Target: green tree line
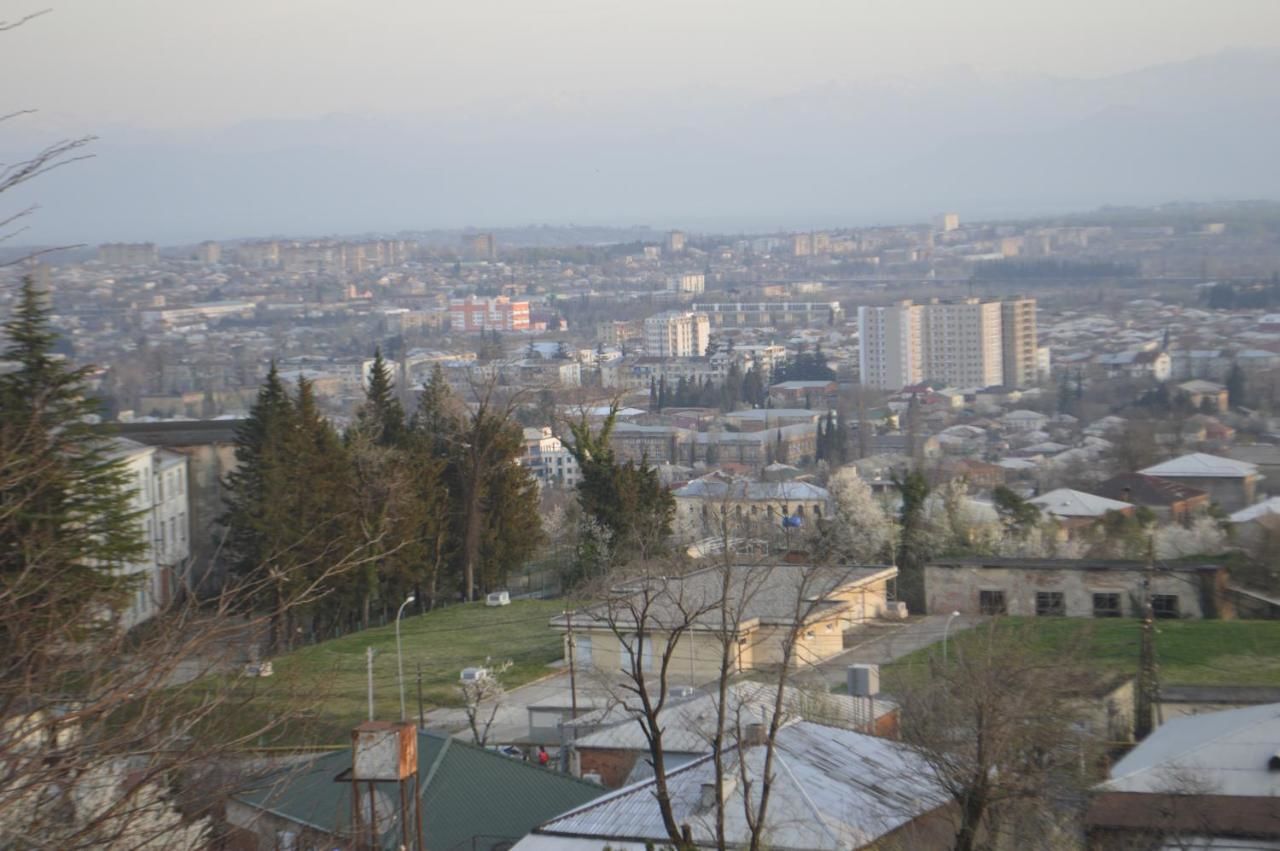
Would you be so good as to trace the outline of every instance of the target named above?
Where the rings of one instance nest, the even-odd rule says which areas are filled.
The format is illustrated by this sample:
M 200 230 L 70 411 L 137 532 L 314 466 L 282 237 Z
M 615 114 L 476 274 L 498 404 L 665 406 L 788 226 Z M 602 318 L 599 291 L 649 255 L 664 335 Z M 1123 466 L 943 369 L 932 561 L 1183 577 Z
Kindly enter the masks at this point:
M 453 598 L 467 600 L 504 585 L 511 571 L 520 568 L 542 542 L 536 483 L 518 462 L 523 436 L 512 415 L 515 405 L 498 401 L 490 386 L 468 405 L 453 392 L 438 366 L 423 388 L 415 411 L 407 415 L 397 397 L 389 366 L 376 351 L 364 399 L 344 435 L 319 412 L 311 383 L 303 377 L 287 388 L 273 365 L 236 440 L 237 469 L 226 479 L 225 551 L 233 578 L 254 589 L 252 607 L 272 614 L 272 645 L 279 650 L 300 637 L 325 637 L 364 627 L 392 613 L 411 592 L 421 611 Z M 337 562 L 348 566 L 337 574 L 329 572 Z

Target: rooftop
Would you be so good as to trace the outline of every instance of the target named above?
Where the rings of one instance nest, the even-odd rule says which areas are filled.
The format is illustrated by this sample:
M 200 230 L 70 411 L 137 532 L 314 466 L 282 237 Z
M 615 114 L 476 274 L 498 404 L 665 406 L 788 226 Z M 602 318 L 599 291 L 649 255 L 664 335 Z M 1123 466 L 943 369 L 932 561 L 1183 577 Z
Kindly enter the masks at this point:
M 1058 488 L 1038 497 L 1029 500 L 1030 503 L 1055 516 L 1071 518 L 1077 517 L 1100 518 L 1110 511 L 1121 511 L 1134 508 L 1133 504 L 1067 488 Z
M 1140 470 L 1143 475 L 1177 477 L 1242 478 L 1257 475 L 1257 466 L 1251 463 L 1203 453 L 1192 453 Z

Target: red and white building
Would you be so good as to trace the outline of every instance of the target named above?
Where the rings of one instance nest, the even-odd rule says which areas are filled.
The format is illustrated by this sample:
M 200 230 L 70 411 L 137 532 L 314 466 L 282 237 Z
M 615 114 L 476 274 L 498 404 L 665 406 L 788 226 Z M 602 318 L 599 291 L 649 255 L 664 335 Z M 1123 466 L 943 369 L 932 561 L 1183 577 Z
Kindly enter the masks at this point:
M 530 310 L 528 301 L 513 301 L 508 297 L 480 298 L 473 295 L 462 299 L 452 299 L 448 308 L 451 330 L 470 333 L 489 331 L 523 331 L 530 329 Z

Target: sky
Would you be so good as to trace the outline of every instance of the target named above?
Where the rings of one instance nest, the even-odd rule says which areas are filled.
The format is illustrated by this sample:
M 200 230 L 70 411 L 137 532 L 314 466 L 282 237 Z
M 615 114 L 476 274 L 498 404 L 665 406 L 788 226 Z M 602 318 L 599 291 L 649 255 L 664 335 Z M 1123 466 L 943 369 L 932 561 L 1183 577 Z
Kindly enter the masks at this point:
M 0 0 L 0 22 L 53 5 L 52 11 L 0 36 L 0 115 L 34 109 L 0 125 L 0 163 L 19 161 L 56 139 L 95 135 L 91 157 L 0 196 L 0 219 L 27 205 L 39 206 L 21 237 L 31 245 L 149 239 L 165 243 L 271 235 L 310 236 L 532 224 L 617 224 L 729 231 L 855 226 L 921 221 L 944 209 L 969 218 L 1013 218 L 1128 204 L 1280 197 L 1280 0 L 548 0 Z
M 459 111 L 493 100 L 549 102 L 572 96 L 706 95 L 721 90 L 767 96 L 829 83 L 948 75 L 960 66 L 982 75 L 1103 76 L 1234 48 L 1280 48 L 1280 2 L 1265 0 L 730 0 L 435 0 L 1 0 L 0 15 L 8 19 L 52 5 L 52 12 L 16 31 L 0 34 L 0 79 L 5 79 L 2 110 L 35 107 L 49 126 L 177 128 L 224 126 L 245 120 L 303 118 L 338 113 Z

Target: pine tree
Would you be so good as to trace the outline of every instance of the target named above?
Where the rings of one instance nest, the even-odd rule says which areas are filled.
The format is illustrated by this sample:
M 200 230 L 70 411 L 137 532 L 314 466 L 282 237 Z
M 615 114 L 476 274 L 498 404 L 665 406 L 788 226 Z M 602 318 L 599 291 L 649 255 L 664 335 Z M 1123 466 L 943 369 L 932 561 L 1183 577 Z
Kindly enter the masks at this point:
M 292 425 L 293 405 L 273 361 L 267 376 L 247 417 L 237 430 L 235 444 L 236 467 L 225 479 L 225 510 L 219 521 L 226 531 L 225 550 L 232 573 L 243 579 L 250 579 L 265 569 L 272 550 L 271 522 L 278 510 L 283 493 L 285 446 Z
M 364 402 L 356 413 L 355 429 L 366 435 L 375 443 L 381 446 L 394 446 L 403 438 L 405 429 L 405 416 L 403 408 L 395 393 L 395 387 L 390 367 L 382 356 L 380 348 L 376 348 L 374 359 L 369 375 Z
M 1245 405 L 1246 383 L 1244 374 L 1239 364 L 1233 364 L 1226 380 L 1226 387 L 1228 395 L 1228 402 L 1231 407 L 1239 407 Z
M 25 277 L 13 317 L 4 326 L 9 345 L 0 358 L 17 366 L 0 377 L 0 593 L 12 612 L 23 615 L 20 630 L 8 621 L 0 625 L 0 639 L 8 662 L 27 652 L 39 655 L 55 650 L 52 637 L 72 638 L 97 620 L 92 616 L 123 601 L 133 585 L 117 568 L 142 557 L 146 548 L 128 488 L 127 472 L 116 455 L 113 443 L 90 424 L 98 409 L 84 387 L 89 368 L 72 369 L 52 354 L 58 337 L 50 327 L 50 311 L 32 278 Z

